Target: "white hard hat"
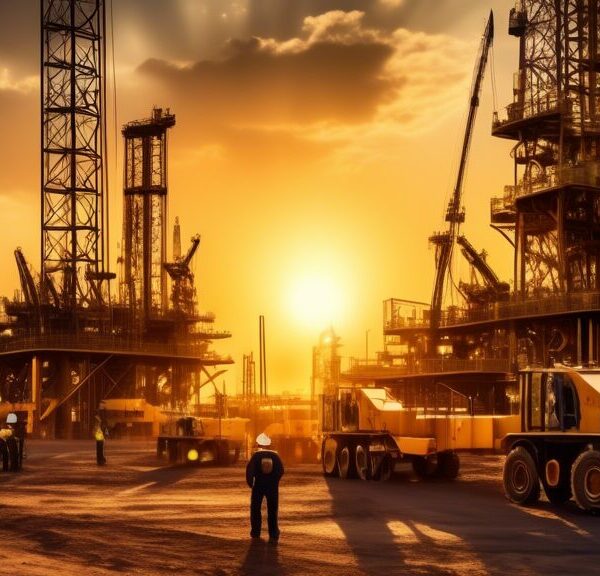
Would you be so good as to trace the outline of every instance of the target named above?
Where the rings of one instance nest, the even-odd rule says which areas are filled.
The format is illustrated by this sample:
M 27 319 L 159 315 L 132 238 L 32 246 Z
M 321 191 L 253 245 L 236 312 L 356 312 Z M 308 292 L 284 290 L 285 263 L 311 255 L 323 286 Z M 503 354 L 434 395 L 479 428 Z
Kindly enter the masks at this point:
M 260 446 L 270 446 L 271 444 L 271 438 L 263 432 L 263 433 L 259 434 L 256 439 L 256 443 Z
M 7 415 L 6 422 L 8 424 L 13 424 L 17 423 L 17 415 L 14 413 L 10 413 Z

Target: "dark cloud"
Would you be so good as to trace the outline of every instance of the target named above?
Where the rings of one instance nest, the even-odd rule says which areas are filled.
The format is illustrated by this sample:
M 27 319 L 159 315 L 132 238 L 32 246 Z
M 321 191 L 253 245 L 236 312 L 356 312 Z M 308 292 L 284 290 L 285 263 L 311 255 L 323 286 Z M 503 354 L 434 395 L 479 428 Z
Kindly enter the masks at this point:
M 160 60 L 149 60 L 139 67 L 140 72 L 161 82 L 166 82 L 174 89 L 178 100 L 182 99 L 213 115 L 220 115 L 229 122 L 262 123 L 301 123 L 333 120 L 347 122 L 367 121 L 375 112 L 378 104 L 390 96 L 391 84 L 381 77 L 383 67 L 393 51 L 392 47 L 379 43 L 361 43 L 346 45 L 323 42 L 315 43 L 298 52 L 279 53 L 262 49 L 257 38 L 247 41 L 236 41 L 229 44 L 229 57 L 219 61 L 202 61 L 184 69 Z

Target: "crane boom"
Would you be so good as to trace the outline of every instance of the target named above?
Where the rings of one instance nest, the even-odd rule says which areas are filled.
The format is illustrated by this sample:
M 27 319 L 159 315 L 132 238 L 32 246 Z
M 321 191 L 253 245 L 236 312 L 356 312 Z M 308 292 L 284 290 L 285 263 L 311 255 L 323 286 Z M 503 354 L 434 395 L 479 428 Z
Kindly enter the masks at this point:
M 436 245 L 436 271 L 434 288 L 432 296 L 430 328 L 434 331 L 439 327 L 445 279 L 449 268 L 453 247 L 456 240 L 460 223 L 464 222 L 464 213 L 461 209 L 462 189 L 474 124 L 479 103 L 482 82 L 490 48 L 492 44 L 494 32 L 493 13 L 491 10 L 481 42 L 471 91 L 469 111 L 464 136 L 457 178 L 452 197 L 448 205 L 445 220 L 449 223 L 447 231 L 433 235 L 429 240 Z

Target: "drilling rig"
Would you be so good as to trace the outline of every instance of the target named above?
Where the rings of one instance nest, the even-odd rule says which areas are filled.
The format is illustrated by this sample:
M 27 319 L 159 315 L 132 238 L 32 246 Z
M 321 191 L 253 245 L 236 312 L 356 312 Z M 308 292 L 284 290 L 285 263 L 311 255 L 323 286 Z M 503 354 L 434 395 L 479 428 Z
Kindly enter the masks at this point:
M 184 261 L 168 264 L 166 250 L 167 195 L 167 130 L 176 124 L 174 115 L 157 107 L 150 118 L 129 123 L 122 129 L 125 142 L 125 212 L 120 295 L 116 298 L 110 284 L 117 276 L 109 270 L 107 146 L 106 125 L 106 3 L 102 0 L 41 0 L 41 266 L 37 274 L 19 247 L 15 252 L 22 292 L 12 302 L 5 298 L 0 347 L 0 417 L 8 412 L 20 412 L 20 420 L 27 419 L 29 432 L 41 437 L 90 437 L 98 411 L 118 413 L 137 434 L 157 434 L 160 409 L 189 411 L 200 388 L 215 377 L 209 370 L 233 361 L 210 350 L 212 340 L 229 337 L 231 333 L 213 330 L 214 314 L 198 314 L 190 263 L 199 242 Z M 169 273 L 173 279 L 169 298 Z
M 378 370 L 357 364 L 344 376 L 351 380 L 376 382 L 390 387 L 409 405 L 442 408 L 459 405 L 474 414 L 510 414 L 518 410 L 517 370 L 526 366 L 551 366 L 555 363 L 595 366 L 600 352 L 600 259 L 600 55 L 598 47 L 600 4 L 597 0 L 556 2 L 549 0 L 519 0 L 510 11 L 508 33 L 519 42 L 518 70 L 513 81 L 513 101 L 502 111 L 493 112 L 492 135 L 513 142 L 514 177 L 501 196 L 491 200 L 491 226 L 502 234 L 514 251 L 512 286 L 499 280 L 487 263 L 484 252 L 478 252 L 458 230 L 464 219 L 461 192 L 470 139 L 492 29 L 490 20 L 484 34 L 470 98 L 470 109 L 456 184 L 447 212 L 448 229 L 429 238 L 436 248 L 436 275 L 431 303 L 392 299 L 384 301 L 384 351 L 380 353 Z M 471 280 L 463 283 L 449 277 L 456 245 L 471 265 Z M 451 283 L 459 297 L 450 305 L 444 305 L 444 292 Z

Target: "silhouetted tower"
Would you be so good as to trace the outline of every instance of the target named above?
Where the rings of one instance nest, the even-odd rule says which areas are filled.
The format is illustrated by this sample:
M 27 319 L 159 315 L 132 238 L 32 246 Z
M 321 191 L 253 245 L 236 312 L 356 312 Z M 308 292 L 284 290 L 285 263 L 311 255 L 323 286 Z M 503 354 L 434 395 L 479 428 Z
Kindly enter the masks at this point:
M 154 108 L 150 119 L 127 123 L 122 130 L 125 141 L 124 233 L 123 237 L 124 289 L 122 295 L 139 322 L 143 322 L 149 318 L 163 314 L 168 308 L 167 274 L 163 265 L 166 261 L 167 183 L 167 130 L 175 124 L 175 116 L 158 108 Z
M 514 101 L 507 108 L 505 116 L 495 117 L 492 134 L 515 141 L 512 153 L 515 164 L 513 185 L 505 187 L 505 198 L 492 200 L 492 223 L 514 234 L 515 254 L 514 264 L 515 300 L 524 302 L 543 299 L 548 303 L 543 312 L 551 312 L 555 315 L 532 329 L 545 357 L 549 349 L 563 352 L 576 361 L 598 358 L 594 336 L 598 329 L 598 301 L 591 297 L 600 287 L 600 141 L 598 25 L 600 21 L 600 4 L 598 0 L 522 0 L 510 12 L 509 33 L 520 39 L 519 68 L 514 81 Z M 556 318 L 556 312 L 580 311 L 576 314 Z
M 103 272 L 103 194 L 104 184 L 103 151 L 104 147 L 102 106 L 104 98 L 102 75 L 104 64 L 103 36 L 105 25 L 105 7 L 102 0 L 41 0 L 41 74 L 42 136 L 41 180 L 42 190 L 41 241 L 41 264 L 42 294 L 51 295 L 63 309 L 74 310 L 77 306 L 90 304 L 99 294 L 97 288 Z

